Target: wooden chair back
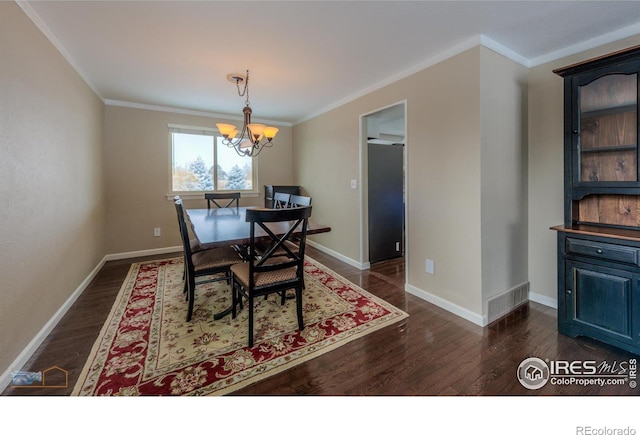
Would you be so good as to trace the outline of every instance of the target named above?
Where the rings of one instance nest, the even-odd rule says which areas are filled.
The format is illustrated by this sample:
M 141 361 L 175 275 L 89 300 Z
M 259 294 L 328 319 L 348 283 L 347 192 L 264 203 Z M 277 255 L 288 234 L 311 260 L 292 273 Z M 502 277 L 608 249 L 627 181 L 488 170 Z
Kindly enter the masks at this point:
M 184 216 L 184 210 L 182 201 L 179 197 L 175 197 L 174 201 L 180 232 L 183 247 L 184 255 L 185 266 L 187 271 L 193 270 L 192 256 L 191 243 L 190 245 L 189 235 Z
M 219 208 L 228 208 L 232 207 L 235 202 L 235 208 L 239 207 L 240 192 L 231 192 L 227 193 L 206 193 L 204 196 L 207 201 L 207 208 L 210 209 L 212 203 Z M 228 200 L 226 203 L 221 200 Z
M 277 209 L 288 208 L 289 206 L 290 194 L 281 192 L 276 192 L 274 195 L 273 209 Z
M 250 252 L 254 254 L 256 247 L 256 232 L 259 227 L 268 235 L 271 242 L 269 248 L 258 256 L 251 255 L 249 261 L 249 287 L 253 288 L 255 284 L 254 278 L 256 273 L 270 272 L 290 268 L 296 268 L 295 278 L 301 286 L 303 282 L 304 256 L 308 221 L 312 211 L 312 207 L 298 207 L 300 208 L 277 209 L 248 209 L 246 215 L 246 219 L 250 224 Z M 268 223 L 278 223 L 285 226 L 286 232 L 282 235 L 276 235 L 269 226 Z M 285 287 L 290 288 L 294 287 L 290 281 L 283 283 L 274 282 L 270 287 L 270 292 L 276 291 L 275 287 Z M 283 250 L 286 252 L 286 256 L 281 255 L 275 256 L 273 255 Z M 285 243 L 292 240 L 295 236 L 297 244 Z
M 289 207 L 302 207 L 311 206 L 312 198 L 307 196 L 295 195 L 291 195 L 289 201 Z

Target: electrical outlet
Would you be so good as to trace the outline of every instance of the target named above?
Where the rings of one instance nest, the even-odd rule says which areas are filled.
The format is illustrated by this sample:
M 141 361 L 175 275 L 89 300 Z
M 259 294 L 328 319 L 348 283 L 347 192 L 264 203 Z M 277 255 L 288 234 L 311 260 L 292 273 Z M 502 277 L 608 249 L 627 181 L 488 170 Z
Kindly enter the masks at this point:
M 160 237 L 161 235 L 161 228 L 157 227 L 155 228 L 154 229 L 154 237 Z
M 351 189 L 357 189 L 357 180 L 353 179 L 355 180 L 351 180 L 351 185 L 350 183 Z
M 433 260 L 427 259 L 426 260 L 426 272 L 430 274 L 435 274 L 434 269 L 434 264 Z

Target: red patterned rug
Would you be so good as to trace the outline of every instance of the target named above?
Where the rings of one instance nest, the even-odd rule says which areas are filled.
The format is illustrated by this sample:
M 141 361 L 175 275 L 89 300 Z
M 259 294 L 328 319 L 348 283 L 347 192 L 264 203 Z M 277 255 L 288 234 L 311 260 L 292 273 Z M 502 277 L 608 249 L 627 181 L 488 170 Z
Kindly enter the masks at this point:
M 252 348 L 247 347 L 247 309 L 241 310 L 235 320 L 228 316 L 214 322 L 213 314 L 231 305 L 231 291 L 225 282 L 199 284 L 196 290 L 195 307 L 192 322 L 186 322 L 186 304 L 183 293 L 183 265 L 181 257 L 133 264 L 107 320 L 91 352 L 72 394 L 84 396 L 111 395 L 224 395 L 332 350 L 349 342 L 407 317 L 406 313 L 363 290 L 312 259 L 307 259 L 305 266 L 305 289 L 303 295 L 305 329 L 298 332 L 294 300 L 289 300 L 282 307 L 277 294 L 255 302 L 254 320 L 255 342 Z

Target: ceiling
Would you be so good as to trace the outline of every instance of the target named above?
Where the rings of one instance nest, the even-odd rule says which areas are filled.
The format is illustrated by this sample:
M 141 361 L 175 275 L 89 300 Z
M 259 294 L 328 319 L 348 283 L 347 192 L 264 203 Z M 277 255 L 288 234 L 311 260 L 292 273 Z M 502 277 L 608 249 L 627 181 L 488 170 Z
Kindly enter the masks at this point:
M 239 97 L 235 86 L 226 80 L 226 74 L 250 70 L 250 99 L 255 119 L 290 125 L 309 118 L 437 62 L 451 55 L 481 43 L 526 66 L 532 66 L 620 38 L 640 33 L 640 4 L 635 1 L 244 1 L 19 1 L 19 5 L 106 103 L 139 106 L 156 106 L 217 114 L 241 115 L 244 99 Z

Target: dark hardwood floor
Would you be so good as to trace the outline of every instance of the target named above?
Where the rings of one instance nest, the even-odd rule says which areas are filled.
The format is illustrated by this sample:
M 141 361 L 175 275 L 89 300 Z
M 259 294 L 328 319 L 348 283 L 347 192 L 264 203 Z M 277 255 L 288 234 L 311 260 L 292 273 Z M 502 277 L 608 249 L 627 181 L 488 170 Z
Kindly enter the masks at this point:
M 482 328 L 418 298 L 404 291 L 404 263 L 402 259 L 375 264 L 370 270 L 361 271 L 313 248 L 308 248 L 309 255 L 356 284 L 409 313 L 408 318 L 274 376 L 238 391 L 232 395 L 305 395 L 392 396 L 479 395 L 483 396 L 524 395 L 638 395 L 638 390 L 625 385 L 546 385 L 538 390 L 528 390 L 521 385 L 516 376 L 517 367 L 525 359 L 533 356 L 548 360 L 614 362 L 626 361 L 637 356 L 586 338 L 574 339 L 557 334 L 555 310 L 532 302 L 506 318 L 486 328 Z M 176 255 L 169 255 L 108 262 L 22 370 L 40 371 L 56 365 L 69 373 L 69 387 L 60 389 L 6 388 L 2 395 L 69 395 L 108 314 L 132 262 Z

